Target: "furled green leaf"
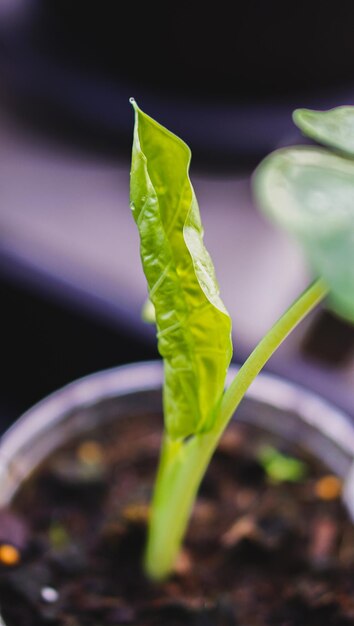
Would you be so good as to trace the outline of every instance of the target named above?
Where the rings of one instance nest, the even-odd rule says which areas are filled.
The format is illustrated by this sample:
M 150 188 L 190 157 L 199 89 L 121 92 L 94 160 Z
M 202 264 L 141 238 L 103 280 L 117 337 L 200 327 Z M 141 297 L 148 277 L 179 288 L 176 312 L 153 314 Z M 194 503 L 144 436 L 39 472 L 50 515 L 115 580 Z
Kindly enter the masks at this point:
M 253 186 L 258 204 L 265 214 L 278 223 L 295 236 L 302 246 L 314 272 L 325 280 L 330 289 L 329 304 L 337 313 L 354 322 L 354 162 L 331 153 L 321 148 L 298 147 L 278 150 L 266 157 L 254 173 Z
M 197 201 L 188 175 L 191 156 L 188 146 L 177 137 L 140 110 L 134 100 L 135 122 L 131 173 L 131 208 L 140 233 L 142 262 L 149 289 L 149 297 L 155 308 L 159 352 L 164 360 L 165 377 L 164 392 L 164 409 L 167 432 L 173 437 L 182 437 L 210 429 L 224 389 L 225 379 L 232 353 L 231 330 L 231 320 L 220 298 L 212 261 L 203 243 L 203 231 Z
M 336 149 L 351 157 L 354 157 L 354 106 L 341 106 L 325 111 L 319 111 L 307 109 L 297 109 L 293 114 L 294 123 L 300 128 L 303 133 L 319 143 L 323 144 Z

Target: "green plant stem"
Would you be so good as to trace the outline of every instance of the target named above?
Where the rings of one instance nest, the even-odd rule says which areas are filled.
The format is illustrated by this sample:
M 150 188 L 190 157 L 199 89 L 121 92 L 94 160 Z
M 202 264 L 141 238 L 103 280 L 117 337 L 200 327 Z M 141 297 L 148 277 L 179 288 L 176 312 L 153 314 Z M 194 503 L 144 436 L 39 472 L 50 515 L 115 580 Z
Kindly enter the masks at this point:
M 166 433 L 164 437 L 151 511 L 145 561 L 145 570 L 148 577 L 155 580 L 162 580 L 169 575 L 175 563 L 187 525 L 197 492 L 210 460 L 227 425 L 250 385 L 275 351 L 288 335 L 299 323 L 328 293 L 327 287 L 321 279 L 311 285 L 290 307 L 274 325 L 249 356 L 224 394 L 212 430 L 197 434 L 187 440 L 172 440 Z
M 226 391 L 224 395 L 217 421 L 217 426 L 220 432 L 222 433 L 250 385 L 277 349 L 291 332 L 328 294 L 328 288 L 321 278 L 310 285 L 290 307 L 286 311 L 258 344 L 251 354 L 247 359 Z

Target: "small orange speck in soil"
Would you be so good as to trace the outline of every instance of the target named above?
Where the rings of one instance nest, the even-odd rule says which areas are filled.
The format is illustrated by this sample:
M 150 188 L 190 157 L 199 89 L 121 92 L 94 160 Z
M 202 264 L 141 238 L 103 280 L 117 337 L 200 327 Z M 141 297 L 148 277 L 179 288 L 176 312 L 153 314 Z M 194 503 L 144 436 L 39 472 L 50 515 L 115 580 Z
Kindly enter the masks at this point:
M 97 465 L 103 462 L 103 453 L 101 445 L 95 441 L 87 440 L 80 444 L 77 450 L 77 456 L 79 460 L 83 463 L 91 465 Z
M 0 544 L 0 562 L 5 565 L 10 566 L 17 565 L 20 561 L 20 553 L 15 547 L 10 544 Z
M 174 568 L 174 572 L 177 574 L 181 575 L 185 575 L 189 573 L 191 571 L 192 567 L 192 561 L 190 556 L 187 550 L 183 549 L 182 548 L 176 560 Z
M 336 499 L 340 496 L 342 489 L 342 484 L 341 480 L 337 477 L 333 475 L 327 475 L 318 480 L 315 485 L 315 492 L 318 498 L 325 500 L 332 500 Z
M 135 523 L 144 523 L 148 521 L 149 515 L 149 509 L 148 505 L 141 503 L 143 504 L 132 504 L 128 505 L 123 509 L 122 514 L 123 519 L 128 522 Z

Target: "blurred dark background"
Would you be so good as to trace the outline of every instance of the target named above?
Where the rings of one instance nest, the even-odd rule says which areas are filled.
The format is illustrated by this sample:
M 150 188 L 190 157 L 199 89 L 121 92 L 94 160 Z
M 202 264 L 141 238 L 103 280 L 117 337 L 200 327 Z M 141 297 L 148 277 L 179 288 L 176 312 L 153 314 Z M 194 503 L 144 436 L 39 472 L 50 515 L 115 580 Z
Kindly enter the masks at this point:
M 335 8 L 332 2 L 307 1 L 294 4 L 272 1 L 261 3 L 254 1 L 229 3 L 220 1 L 216 7 L 180 2 L 168 10 L 155 8 L 147 2 L 138 7 L 131 3 L 104 2 L 100 7 L 97 3 L 35 0 L 2 0 L 0 35 L 3 97 L 22 119 L 57 138 L 98 148 L 126 155 L 130 147 L 132 118 L 126 100 L 132 95 L 165 124 L 183 136 L 191 145 L 198 165 L 207 164 L 223 169 L 256 161 L 277 144 L 294 134 L 290 116 L 295 105 L 328 106 L 353 96 L 354 47 L 352 26 L 354 10 L 351 2 L 343 2 Z
M 0 7 L 0 285 L 2 309 L 1 337 L 3 365 L 0 405 L 2 428 L 37 400 L 72 379 L 103 368 L 157 356 L 153 329 L 142 322 L 139 310 L 145 298 L 145 285 L 139 262 L 137 237 L 129 212 L 129 172 L 133 118 L 129 97 L 134 96 L 142 108 L 188 142 L 193 152 L 191 176 L 199 198 L 208 247 L 214 258 L 222 294 L 234 320 L 235 362 L 242 361 L 259 338 L 310 279 L 299 249 L 259 216 L 250 191 L 252 170 L 267 153 L 280 146 L 305 141 L 291 122 L 292 110 L 301 106 L 323 109 L 354 102 L 354 3 L 296 2 L 219 2 L 211 8 L 183 2 L 159 10 L 150 5 L 32 0 L 1 0 Z M 353 413 L 354 330 L 321 308 L 294 334 L 269 364 L 269 369 L 311 387 Z

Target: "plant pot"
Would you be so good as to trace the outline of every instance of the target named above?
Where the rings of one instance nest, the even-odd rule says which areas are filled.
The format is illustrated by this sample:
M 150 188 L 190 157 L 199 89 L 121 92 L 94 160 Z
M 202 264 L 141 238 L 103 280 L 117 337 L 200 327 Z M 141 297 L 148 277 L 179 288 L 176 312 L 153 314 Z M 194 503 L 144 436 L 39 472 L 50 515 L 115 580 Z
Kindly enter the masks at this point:
M 18 502 L 23 485 L 45 459 L 57 449 L 78 437 L 90 438 L 96 427 L 108 426 L 117 420 L 130 422 L 140 414 L 157 414 L 161 425 L 161 402 L 162 364 L 158 362 L 144 362 L 99 372 L 74 382 L 53 394 L 31 409 L 17 421 L 3 437 L 0 448 L 0 505 L 3 510 Z M 237 412 L 237 423 L 260 433 L 260 439 L 269 441 L 271 445 L 302 450 L 316 460 L 327 474 L 333 474 L 343 481 L 343 499 L 350 516 L 354 518 L 354 426 L 350 418 L 320 398 L 308 391 L 271 375 L 262 373 L 252 385 Z M 204 612 L 202 617 L 188 619 L 184 617 L 181 623 L 192 624 L 239 624 L 237 614 L 215 613 L 215 606 L 210 613 Z M 113 619 L 109 623 L 143 623 L 127 613 L 127 617 Z M 170 612 L 161 623 L 179 624 L 169 603 Z M 55 603 L 56 597 L 50 596 L 51 588 L 45 585 L 47 596 L 43 595 L 43 602 Z M 49 623 L 63 624 L 48 611 L 45 616 Z M 325 599 L 318 602 L 320 610 L 329 611 Z M 350 624 L 335 617 L 328 624 Z M 299 622 L 274 621 L 274 624 L 294 624 Z M 230 378 L 235 374 L 237 368 L 231 367 Z M 10 622 L 5 619 L 0 625 L 10 626 Z M 324 566 L 325 577 L 331 567 Z M 11 571 L 19 571 L 20 566 L 14 566 Z M 195 615 L 195 606 L 190 606 L 190 611 Z M 354 571 L 354 555 L 350 568 Z M 161 622 L 146 621 L 148 625 Z M 97 619 L 93 616 L 92 623 L 96 624 Z M 176 616 L 180 609 L 179 605 L 176 609 Z M 302 624 L 308 624 L 304 618 Z

